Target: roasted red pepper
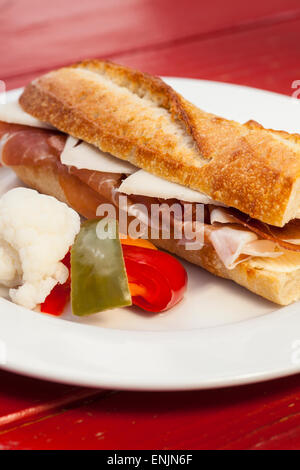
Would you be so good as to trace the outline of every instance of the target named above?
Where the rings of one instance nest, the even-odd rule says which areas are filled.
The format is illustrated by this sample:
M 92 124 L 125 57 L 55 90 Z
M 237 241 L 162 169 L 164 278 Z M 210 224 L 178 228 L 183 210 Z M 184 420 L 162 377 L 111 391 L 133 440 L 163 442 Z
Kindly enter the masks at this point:
M 133 303 L 145 310 L 152 312 L 161 312 L 171 308 L 179 302 L 183 298 L 187 285 L 187 274 L 184 268 L 178 260 L 172 256 L 162 251 L 139 247 L 137 246 L 123 245 L 122 248 Z
M 70 299 L 71 282 L 70 277 L 70 251 L 61 262 L 69 269 L 69 276 L 67 280 L 64 284 L 57 284 L 52 290 L 45 300 L 41 305 L 41 312 L 51 314 L 57 316 L 62 315 L 63 311 Z
M 133 304 L 149 312 L 161 312 L 170 309 L 182 299 L 186 290 L 187 284 L 187 273 L 179 261 L 171 255 L 153 248 L 146 248 L 143 246 L 122 244 L 122 249 L 128 278 L 129 286 Z M 70 276 L 64 285 L 57 284 L 45 300 L 41 307 L 42 312 L 58 316 L 62 314 L 65 307 L 70 299 L 70 291 L 71 285 Z M 70 253 L 68 253 L 62 262 L 67 266 L 70 272 Z

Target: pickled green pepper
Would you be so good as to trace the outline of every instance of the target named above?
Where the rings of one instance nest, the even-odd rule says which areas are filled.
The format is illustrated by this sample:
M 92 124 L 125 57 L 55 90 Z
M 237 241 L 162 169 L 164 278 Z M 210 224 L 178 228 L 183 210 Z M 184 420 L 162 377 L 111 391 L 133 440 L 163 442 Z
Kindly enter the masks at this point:
M 97 226 L 99 219 L 86 221 L 82 226 L 79 233 L 71 250 L 71 294 L 72 310 L 74 315 L 81 316 L 87 315 L 118 307 L 128 306 L 132 304 L 120 241 L 118 237 L 118 227 L 116 221 L 109 221 L 113 224 L 116 224 L 115 229 L 116 237 L 100 239 L 97 235 Z

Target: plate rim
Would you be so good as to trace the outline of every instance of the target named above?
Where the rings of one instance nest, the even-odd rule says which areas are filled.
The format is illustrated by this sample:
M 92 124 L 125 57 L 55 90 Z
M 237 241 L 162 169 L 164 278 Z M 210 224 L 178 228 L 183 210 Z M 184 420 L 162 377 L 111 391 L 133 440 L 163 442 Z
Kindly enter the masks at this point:
M 71 373 L 66 370 L 71 363 L 61 364 L 61 369 L 51 370 L 43 368 L 40 358 L 34 358 L 35 343 L 30 355 L 24 359 L 23 351 L 26 346 L 26 340 L 20 350 L 20 344 L 14 345 L 13 325 L 7 321 L 6 327 L 9 331 L 8 350 L 15 347 L 11 357 L 9 352 L 7 359 L 7 364 L 0 364 L 3 369 L 41 379 L 76 385 L 81 385 L 98 388 L 116 388 L 120 390 L 177 391 L 228 387 L 265 381 L 291 375 L 300 372 L 300 361 L 295 363 L 291 358 L 293 350 L 286 351 L 289 355 L 285 360 L 284 365 L 266 370 L 254 371 L 243 374 L 228 376 L 220 374 L 217 378 L 203 378 L 200 374 L 192 380 L 185 377 L 183 381 L 169 381 L 164 377 L 154 383 L 150 380 L 141 379 L 140 371 L 136 370 L 132 376 L 128 376 L 126 380 L 120 381 L 119 376 L 106 378 L 104 373 L 97 375 L 95 371 L 89 374 L 85 374 L 82 368 L 77 375 L 71 367 Z M 161 337 L 160 348 L 165 347 L 165 341 L 169 341 L 175 337 L 176 341 L 180 340 L 174 350 L 174 343 L 170 349 L 177 354 L 182 354 L 182 343 L 183 335 L 189 345 L 195 347 L 195 343 L 201 339 L 205 342 L 203 337 L 210 329 L 209 342 L 220 340 L 220 336 L 230 342 L 232 340 L 224 330 L 233 329 L 238 336 L 238 341 L 241 351 L 245 347 L 247 341 L 240 330 L 244 330 L 246 322 L 252 332 L 249 338 L 253 341 L 253 335 L 258 335 L 255 345 L 256 349 L 264 348 L 263 338 L 268 335 L 269 328 L 268 315 L 232 324 L 194 330 L 164 331 L 144 331 L 122 330 L 92 326 L 69 322 L 69 331 L 73 329 L 82 331 L 88 329 L 95 330 L 105 346 L 107 346 L 107 335 L 119 341 L 123 340 L 122 336 L 127 335 L 127 340 L 134 345 L 132 352 L 142 343 L 149 353 L 154 343 L 145 338 L 150 336 Z M 30 325 L 35 324 L 38 317 L 38 328 L 47 330 L 55 324 L 54 331 L 62 323 L 53 317 L 32 312 L 0 298 L 0 312 L 5 301 L 5 310 L 11 310 L 10 321 L 16 320 L 25 329 L 30 316 Z M 266 90 L 228 83 L 184 77 L 162 77 L 168 81 L 191 81 L 195 83 L 203 82 L 208 85 L 212 84 L 216 86 L 236 88 L 282 98 L 287 102 L 296 101 L 291 97 Z M 293 304 L 269 315 L 277 316 L 283 314 L 288 317 L 297 315 L 297 304 Z M 296 319 L 295 317 L 293 325 L 288 323 L 285 334 L 293 337 Z M 23 91 L 23 87 L 6 91 L 7 96 L 15 96 Z M 279 319 L 276 332 L 276 338 L 282 338 L 282 325 Z M 50 348 L 51 344 L 45 343 L 44 347 Z M 4 338 L 0 328 L 0 340 Z M 184 373 L 182 366 L 178 371 Z M 288 344 L 293 346 L 293 341 Z M 2 322 L 0 314 L 0 326 Z M 103 352 L 99 347 L 99 353 Z M 261 364 L 261 368 L 267 367 Z

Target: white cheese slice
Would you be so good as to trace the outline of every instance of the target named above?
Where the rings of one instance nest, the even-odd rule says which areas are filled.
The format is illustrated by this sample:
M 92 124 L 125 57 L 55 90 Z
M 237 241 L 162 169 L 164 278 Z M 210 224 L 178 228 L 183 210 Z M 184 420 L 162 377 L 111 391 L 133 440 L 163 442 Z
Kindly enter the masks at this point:
M 137 195 L 167 199 L 176 199 L 188 202 L 192 202 L 205 204 L 224 205 L 215 201 L 208 196 L 200 192 L 191 189 L 179 184 L 173 183 L 149 173 L 143 170 L 139 170 L 124 180 L 118 190 L 118 191 L 128 195 Z
M 33 127 L 42 128 L 46 128 L 48 129 L 53 127 L 41 121 L 40 121 L 24 111 L 19 104 L 17 100 L 13 102 L 6 103 L 4 104 L 0 104 L 0 120 L 8 123 L 25 125 Z
M 130 174 L 138 170 L 137 168 L 128 162 L 122 160 L 102 151 L 91 145 L 69 136 L 63 151 L 60 157 L 62 163 L 69 166 L 73 166 L 79 169 L 85 169 L 95 171 L 113 173 L 121 173 Z
M 210 213 L 210 221 L 212 225 L 216 223 L 227 224 L 237 223 L 235 218 L 231 215 L 227 213 L 224 209 L 220 208 L 213 208 Z

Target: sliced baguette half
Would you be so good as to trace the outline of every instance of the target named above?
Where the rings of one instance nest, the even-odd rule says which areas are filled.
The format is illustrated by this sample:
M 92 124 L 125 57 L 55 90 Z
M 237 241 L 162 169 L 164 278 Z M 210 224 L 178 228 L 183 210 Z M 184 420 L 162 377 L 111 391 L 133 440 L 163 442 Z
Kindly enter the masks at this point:
M 295 217 L 300 205 L 300 135 L 265 129 L 253 121 L 243 125 L 202 111 L 186 100 L 160 79 L 110 62 L 95 60 L 89 60 L 51 72 L 37 79 L 27 86 L 20 99 L 20 104 L 27 113 L 54 126 L 60 130 L 90 143 L 111 154 L 170 181 L 179 183 L 207 194 L 216 200 L 238 209 L 254 218 L 273 225 L 282 226 Z

